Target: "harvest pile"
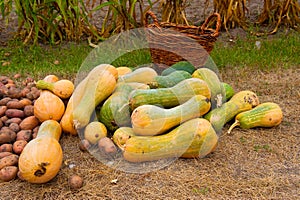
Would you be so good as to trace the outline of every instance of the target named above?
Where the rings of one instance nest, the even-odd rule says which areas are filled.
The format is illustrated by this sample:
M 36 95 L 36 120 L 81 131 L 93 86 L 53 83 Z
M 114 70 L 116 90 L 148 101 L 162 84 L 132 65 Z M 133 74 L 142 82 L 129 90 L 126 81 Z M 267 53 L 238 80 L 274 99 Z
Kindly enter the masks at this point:
M 257 95 L 252 91 L 246 90 L 235 92 L 231 86 L 221 81 L 213 70 L 206 68 L 196 69 L 184 60 L 173 65 L 158 75 L 155 70 L 149 67 L 142 67 L 134 70 L 124 67 L 117 68 L 108 64 L 96 65 L 75 87 L 70 80 L 60 80 L 52 75 L 55 79 L 47 77 L 43 80 L 37 81 L 34 85 L 40 93 L 39 97 L 32 101 L 34 108 L 33 116 L 38 120 L 35 136 L 30 139 L 23 149 L 14 155 L 16 162 L 0 165 L 0 179 L 6 181 L 13 179 L 19 169 L 19 177 L 31 183 L 44 183 L 56 176 L 62 164 L 63 154 L 59 139 L 62 133 L 80 136 L 81 140 L 80 145 L 81 150 L 98 151 L 104 158 L 113 159 L 121 155 L 125 162 L 138 163 L 175 157 L 190 158 L 202 158 L 214 151 L 225 124 L 235 120 L 230 128 L 229 133 L 236 125 L 241 128 L 270 127 L 279 125 L 282 120 L 282 111 L 277 104 L 270 102 L 260 102 Z M 14 166 L 16 170 L 8 179 L 7 170 L 8 166 Z M 14 142 L 0 140 L 2 144 L 11 144 Z M 0 163 L 9 156 L 3 154 Z M 7 150 L 0 150 L 9 154 Z M 48 154 L 44 152 L 51 152 L 51 156 Z M 3 134 L 2 127 L 0 137 Z

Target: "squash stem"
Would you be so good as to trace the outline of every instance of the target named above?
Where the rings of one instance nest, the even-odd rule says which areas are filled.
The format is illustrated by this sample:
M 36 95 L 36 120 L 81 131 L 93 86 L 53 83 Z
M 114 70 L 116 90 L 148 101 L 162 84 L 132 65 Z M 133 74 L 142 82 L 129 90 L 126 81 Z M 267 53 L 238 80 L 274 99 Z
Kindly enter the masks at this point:
M 227 132 L 229 134 L 230 134 L 233 128 L 240 125 L 240 123 L 237 119 L 230 127 Z
M 45 90 L 44 89 L 48 90 L 53 91 L 54 85 L 53 83 L 50 83 L 43 80 L 40 80 L 36 82 L 36 87 L 39 89 Z

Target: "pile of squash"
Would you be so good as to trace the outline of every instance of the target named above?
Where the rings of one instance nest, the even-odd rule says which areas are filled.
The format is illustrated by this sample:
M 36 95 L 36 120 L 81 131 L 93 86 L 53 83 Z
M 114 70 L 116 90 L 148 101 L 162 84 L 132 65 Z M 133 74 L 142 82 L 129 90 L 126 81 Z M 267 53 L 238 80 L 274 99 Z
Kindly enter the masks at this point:
M 279 106 L 272 102 L 260 103 L 257 95 L 252 91 L 247 90 L 235 92 L 229 84 L 222 82 L 214 71 L 208 68 L 195 69 L 191 64 L 185 61 L 181 61 L 164 70 L 160 75 L 152 68 L 145 66 L 133 70 L 125 67 L 117 68 L 108 64 L 102 64 L 92 69 L 89 73 L 76 87 L 67 107 L 66 118 L 61 124 L 64 132 L 74 134 L 79 133 L 82 139 L 82 145 L 87 149 L 94 146 L 113 156 L 117 150 L 121 150 L 124 159 L 129 162 L 143 162 L 175 157 L 192 158 L 201 158 L 212 152 L 216 147 L 224 125 L 235 118 L 236 122 L 230 127 L 229 132 L 237 125 L 242 128 L 265 127 L 278 126 L 282 120 L 282 112 Z
M 133 70 L 127 67 L 115 67 L 109 64 L 102 64 L 95 67 L 75 86 L 70 80 L 60 79 L 54 75 L 48 75 L 42 80 L 36 81 L 35 86 L 39 89 L 40 95 L 34 101 L 34 110 L 33 115 L 39 122 L 35 137 L 28 141 L 18 156 L 18 177 L 31 183 L 43 183 L 47 182 L 56 176 L 62 164 L 63 154 L 59 141 L 62 133 L 81 137 L 80 146 L 81 150 L 100 151 L 104 157 L 113 158 L 120 152 L 125 161 L 135 163 L 153 161 L 168 158 L 202 158 L 214 151 L 225 124 L 235 120 L 227 132 L 231 132 L 236 125 L 246 129 L 257 127 L 272 127 L 280 124 L 283 116 L 281 109 L 276 103 L 270 102 L 261 103 L 258 97 L 253 91 L 245 90 L 236 92 L 229 84 L 222 82 L 214 71 L 208 68 L 196 68 L 184 60 L 169 67 L 159 74 L 151 67 L 144 66 Z M 7 172 L 0 168 L 0 177 Z M 0 159 L 0 166 L 3 161 L 4 157 Z M 7 181 L 12 179 L 6 178 L 1 180 Z

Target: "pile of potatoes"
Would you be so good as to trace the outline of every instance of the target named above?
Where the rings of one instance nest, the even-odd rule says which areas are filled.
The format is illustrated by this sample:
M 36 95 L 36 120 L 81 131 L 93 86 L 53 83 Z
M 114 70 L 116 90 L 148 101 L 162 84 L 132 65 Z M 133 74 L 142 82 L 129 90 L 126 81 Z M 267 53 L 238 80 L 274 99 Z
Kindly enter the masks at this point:
M 0 76 L 0 180 L 7 181 L 14 179 L 17 175 L 18 169 L 18 158 L 23 149 L 29 141 L 36 137 L 37 132 L 40 124 L 39 120 L 34 115 L 34 101 L 40 96 L 40 91 L 35 86 L 34 80 L 30 78 L 25 79 L 19 86 L 13 80 L 6 76 Z

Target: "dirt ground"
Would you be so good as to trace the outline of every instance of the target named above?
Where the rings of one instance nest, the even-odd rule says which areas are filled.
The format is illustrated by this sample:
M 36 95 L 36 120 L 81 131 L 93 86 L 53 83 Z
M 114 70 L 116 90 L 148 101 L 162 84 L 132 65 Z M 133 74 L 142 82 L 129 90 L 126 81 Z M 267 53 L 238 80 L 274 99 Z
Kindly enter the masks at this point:
M 35 185 L 16 179 L 10 182 L 0 182 L 0 199 L 108 199 L 144 199 L 236 199 L 276 199 L 293 200 L 299 198 L 300 178 L 300 153 L 299 149 L 300 141 L 300 105 L 299 101 L 300 93 L 300 70 L 298 66 L 287 69 L 272 70 L 268 72 L 251 69 L 243 69 L 226 67 L 220 71 L 223 80 L 233 85 L 236 91 L 248 89 L 257 93 L 261 102 L 271 101 L 280 104 L 284 114 L 283 122 L 276 128 L 257 128 L 249 130 L 244 130 L 237 128 L 230 134 L 225 134 L 229 126 L 225 126 L 216 151 L 202 159 L 179 159 L 164 168 L 141 174 L 129 173 L 113 169 L 94 158 L 89 152 L 81 152 L 78 147 L 79 137 L 64 135 L 60 140 L 64 154 L 64 163 L 58 175 L 48 183 L 40 185 Z M 84 178 L 84 186 L 78 190 L 71 190 L 67 181 L 71 174 L 78 174 Z

